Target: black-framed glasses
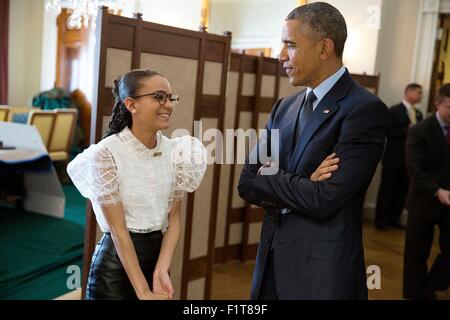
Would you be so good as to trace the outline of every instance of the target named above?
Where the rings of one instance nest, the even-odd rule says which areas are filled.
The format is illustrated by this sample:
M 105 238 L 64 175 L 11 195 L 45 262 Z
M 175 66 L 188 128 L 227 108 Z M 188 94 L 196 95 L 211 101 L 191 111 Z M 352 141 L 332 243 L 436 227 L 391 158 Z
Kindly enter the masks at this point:
M 156 91 L 151 93 L 130 97 L 134 99 L 146 96 L 153 96 L 156 101 L 161 105 L 164 106 L 168 100 L 173 107 L 177 106 L 177 105 L 179 101 L 179 96 L 176 94 L 172 93 L 168 93 L 164 91 L 160 90 L 161 91 Z

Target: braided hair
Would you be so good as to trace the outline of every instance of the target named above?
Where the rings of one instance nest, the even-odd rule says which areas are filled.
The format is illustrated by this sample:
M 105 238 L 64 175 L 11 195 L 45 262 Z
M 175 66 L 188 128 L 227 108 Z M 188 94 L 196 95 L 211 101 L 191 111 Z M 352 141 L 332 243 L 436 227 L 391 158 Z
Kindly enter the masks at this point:
M 111 119 L 108 125 L 108 129 L 104 137 L 119 133 L 126 127 L 131 127 L 132 123 L 132 117 L 130 111 L 125 107 L 124 100 L 128 97 L 136 96 L 138 90 L 142 84 L 143 80 L 156 76 L 162 76 L 161 74 L 155 71 L 147 69 L 135 69 L 137 70 L 132 70 L 121 76 L 118 76 L 114 81 L 114 86 L 112 91 L 115 101 Z

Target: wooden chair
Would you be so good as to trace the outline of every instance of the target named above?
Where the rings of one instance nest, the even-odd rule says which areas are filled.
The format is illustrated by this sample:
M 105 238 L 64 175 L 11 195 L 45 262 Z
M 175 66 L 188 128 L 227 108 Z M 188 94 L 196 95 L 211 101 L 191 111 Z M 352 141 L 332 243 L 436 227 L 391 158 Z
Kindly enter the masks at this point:
M 10 106 L 0 105 L 0 121 L 8 121 L 9 117 L 10 109 L 12 108 L 8 107 Z
M 55 120 L 50 140 L 48 151 L 50 156 L 53 161 L 68 161 L 78 116 L 78 109 L 56 109 L 52 111 L 55 112 Z
M 37 111 L 41 110 L 41 109 L 37 107 L 19 106 L 12 106 L 11 105 L 9 114 L 8 119 L 7 121 L 12 122 L 16 115 L 21 114 L 28 114 L 29 117 L 29 112 L 33 110 L 37 110 Z M 29 122 L 28 121 L 28 119 L 27 119 L 25 123 Z
M 37 129 L 47 150 L 49 150 L 50 142 L 52 137 L 54 125 L 55 125 L 56 114 L 53 110 L 49 111 L 43 110 L 31 110 L 29 113 L 27 125 L 34 125 Z

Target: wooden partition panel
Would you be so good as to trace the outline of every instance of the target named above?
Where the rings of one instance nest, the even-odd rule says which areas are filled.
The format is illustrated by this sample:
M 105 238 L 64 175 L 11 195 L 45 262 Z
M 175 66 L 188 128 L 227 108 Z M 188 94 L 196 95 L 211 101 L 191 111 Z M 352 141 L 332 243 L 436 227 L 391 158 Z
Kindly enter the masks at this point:
M 147 68 L 158 71 L 168 79 L 172 87 L 172 91 L 179 94 L 180 102 L 173 114 L 170 129 L 164 132 L 165 136 L 172 137 L 173 130 L 182 128 L 194 135 L 194 121 L 200 121 L 203 131 L 209 128 L 222 130 L 224 121 L 225 97 L 231 38 L 231 32 L 223 36 L 181 29 L 143 21 L 140 13 L 133 19 L 108 14 L 107 8 L 103 7 L 98 17 L 96 58 L 97 66 L 96 84 L 97 92 L 93 105 L 91 144 L 98 142 L 103 136 L 111 116 L 113 105 L 112 86 L 115 77 L 132 69 Z M 220 165 L 212 164 L 207 167 L 203 183 L 196 192 L 185 196 L 182 209 L 182 234 L 172 263 L 171 274 L 177 299 L 209 299 L 211 290 L 211 278 L 214 259 L 214 244 L 218 206 Z M 83 274 L 83 297 L 85 291 L 88 272 L 98 233 L 94 214 L 88 205 Z M 207 147 L 209 141 L 203 141 Z
M 296 92 L 300 89 L 291 87 L 279 61 L 271 58 L 251 56 L 243 54 L 235 53 L 231 54 L 227 96 L 225 128 L 249 130 L 247 129 L 264 129 L 274 103 L 280 98 Z M 221 189 L 228 199 L 225 210 L 224 202 L 221 202 L 221 210 L 218 215 L 220 221 L 224 221 L 224 224 L 217 224 L 216 253 L 216 262 L 225 262 L 238 259 L 243 261 L 256 258 L 256 251 L 259 240 L 263 211 L 259 208 L 248 204 L 239 197 L 237 190 L 239 178 L 243 165 L 236 162 L 237 142 L 235 138 L 233 142 L 235 156 L 233 164 L 226 165 L 221 180 Z

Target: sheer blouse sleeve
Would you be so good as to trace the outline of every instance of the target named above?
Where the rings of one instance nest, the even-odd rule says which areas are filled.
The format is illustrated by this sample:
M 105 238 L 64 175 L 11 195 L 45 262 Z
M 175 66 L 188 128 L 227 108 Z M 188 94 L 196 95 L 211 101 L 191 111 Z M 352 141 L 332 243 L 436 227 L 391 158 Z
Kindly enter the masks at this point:
M 92 145 L 82 153 L 77 156 L 74 160 L 68 164 L 67 171 L 74 184 L 82 195 L 98 205 L 114 205 L 121 202 L 119 190 L 119 182 L 116 164 L 112 155 L 107 148 L 96 145 Z
M 194 192 L 199 186 L 205 173 L 207 164 L 207 154 L 206 149 L 198 139 L 190 136 L 183 136 L 173 140 L 174 145 L 173 150 L 172 157 L 175 168 L 175 178 L 176 182 L 174 187 L 173 200 L 180 200 L 183 198 L 184 192 Z

